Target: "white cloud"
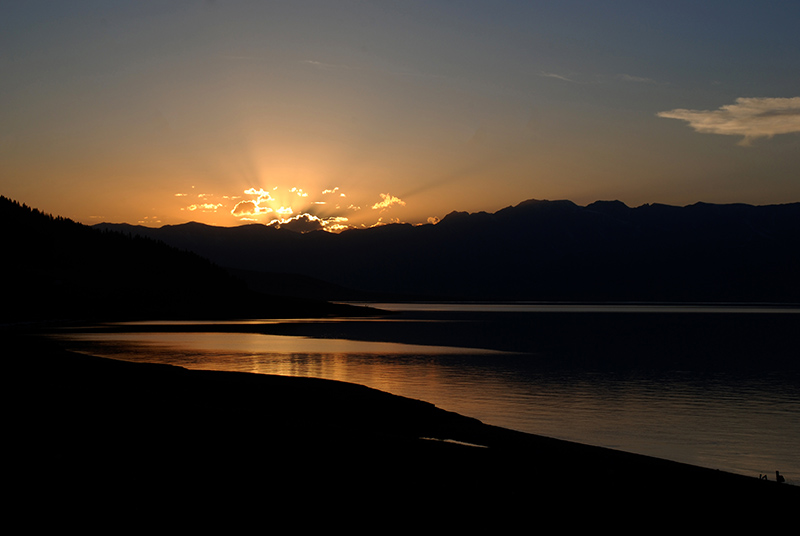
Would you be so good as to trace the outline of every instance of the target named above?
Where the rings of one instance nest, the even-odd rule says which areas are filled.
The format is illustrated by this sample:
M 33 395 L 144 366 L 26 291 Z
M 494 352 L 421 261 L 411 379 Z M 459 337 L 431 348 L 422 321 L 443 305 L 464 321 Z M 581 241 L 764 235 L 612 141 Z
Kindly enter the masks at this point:
M 800 97 L 792 98 L 737 98 L 735 104 L 722 106 L 717 110 L 699 110 L 677 109 L 658 113 L 658 117 L 678 119 L 685 121 L 698 132 L 727 135 L 738 135 L 744 137 L 740 144 L 747 145 L 751 140 L 762 137 L 770 138 L 775 135 L 800 132 Z
M 269 193 L 261 188 L 260 187 L 257 191 L 254 187 L 249 189 L 242 192 L 249 195 L 253 195 L 257 196 L 259 201 L 264 200 L 273 200 Z
M 308 193 L 304 192 L 303 190 L 299 188 L 294 187 L 290 189 L 290 192 L 294 193 L 300 197 L 308 197 Z
M 554 73 L 545 72 L 541 72 L 540 75 L 541 76 L 545 77 L 558 79 L 564 81 L 570 82 L 574 82 L 575 81 L 565 76 Z
M 186 210 L 193 211 L 199 210 L 203 212 L 215 212 L 224 205 L 221 204 L 205 203 L 203 204 L 193 204 L 187 207 L 186 206 Z

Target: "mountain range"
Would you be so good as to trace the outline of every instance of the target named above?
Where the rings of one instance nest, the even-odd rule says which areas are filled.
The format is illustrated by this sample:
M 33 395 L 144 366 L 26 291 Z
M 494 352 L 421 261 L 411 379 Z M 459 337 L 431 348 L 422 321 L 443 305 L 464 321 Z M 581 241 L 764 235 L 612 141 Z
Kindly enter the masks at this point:
M 682 207 L 651 203 L 633 208 L 618 201 L 599 201 L 582 207 L 570 201 L 529 200 L 493 213 L 452 212 L 434 225 L 393 224 L 365 229 L 352 229 L 337 234 L 321 231 L 302 233 L 255 224 L 227 228 L 191 223 L 153 228 L 123 224 L 98 224 L 94 228 L 128 235 L 151 238 L 208 259 L 248 282 L 251 288 L 277 295 L 309 295 L 330 300 L 365 299 L 491 300 L 614 302 L 743 302 L 800 303 L 800 203 L 763 206 L 699 203 Z

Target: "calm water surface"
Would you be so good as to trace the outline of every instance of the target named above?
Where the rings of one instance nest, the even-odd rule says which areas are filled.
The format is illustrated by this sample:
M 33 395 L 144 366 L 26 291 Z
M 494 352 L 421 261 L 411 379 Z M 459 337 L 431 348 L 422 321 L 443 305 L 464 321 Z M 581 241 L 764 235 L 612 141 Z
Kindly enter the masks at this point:
M 800 484 L 800 379 L 797 374 L 762 372 L 745 374 L 721 371 L 708 374 L 677 370 L 631 371 L 563 369 L 533 366 L 536 358 L 530 354 L 459 348 L 254 333 L 198 332 L 149 332 L 143 323 L 140 332 L 118 332 L 113 326 L 106 332 L 61 334 L 72 348 L 107 357 L 136 361 L 168 363 L 194 369 L 208 369 L 325 378 L 355 383 L 433 403 L 441 408 L 478 418 L 483 422 L 532 433 L 650 455 L 752 476 L 775 473 L 776 468 L 793 484 Z M 245 324 L 280 325 L 285 322 L 251 320 Z M 152 323 L 162 327 L 171 323 Z

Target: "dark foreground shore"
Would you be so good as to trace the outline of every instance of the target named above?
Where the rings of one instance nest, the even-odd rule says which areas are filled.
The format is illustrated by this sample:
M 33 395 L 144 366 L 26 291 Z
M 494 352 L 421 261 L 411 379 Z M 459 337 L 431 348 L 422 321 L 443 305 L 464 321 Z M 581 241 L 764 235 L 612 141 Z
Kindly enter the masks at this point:
M 12 393 L 10 433 L 15 468 L 21 469 L 24 489 L 39 501 L 94 500 L 122 494 L 144 498 L 144 504 L 156 497 L 185 500 L 189 497 L 246 494 L 249 500 L 306 505 L 310 509 L 333 502 L 353 506 L 379 503 L 405 517 L 418 515 L 435 505 L 461 508 L 460 517 L 481 512 L 504 517 L 527 514 L 552 505 L 613 510 L 636 507 L 678 515 L 701 511 L 709 513 L 747 504 L 764 516 L 786 516 L 786 509 L 800 504 L 800 488 L 747 477 L 657 459 L 506 430 L 417 401 L 356 385 L 317 379 L 188 370 L 173 366 L 134 364 L 68 352 L 45 340 L 16 336 L 6 341 L 6 382 Z

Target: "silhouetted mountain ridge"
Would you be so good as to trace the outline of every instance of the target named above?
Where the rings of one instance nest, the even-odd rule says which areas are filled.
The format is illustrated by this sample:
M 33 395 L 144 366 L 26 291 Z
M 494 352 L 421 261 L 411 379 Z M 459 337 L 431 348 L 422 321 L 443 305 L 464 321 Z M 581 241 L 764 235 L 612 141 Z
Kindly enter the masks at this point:
M 303 234 L 256 225 L 228 228 L 194 225 L 163 227 L 159 229 L 101 225 L 155 238 L 174 246 L 196 252 L 222 266 L 258 272 L 296 274 L 368 293 L 434 297 L 441 299 L 578 301 L 739 302 L 800 302 L 800 203 L 764 206 L 698 203 L 681 207 L 653 203 L 632 208 L 619 201 L 598 201 L 584 207 L 567 200 L 531 200 L 491 213 L 450 212 L 436 225 L 395 224 L 334 234 L 318 231 Z

